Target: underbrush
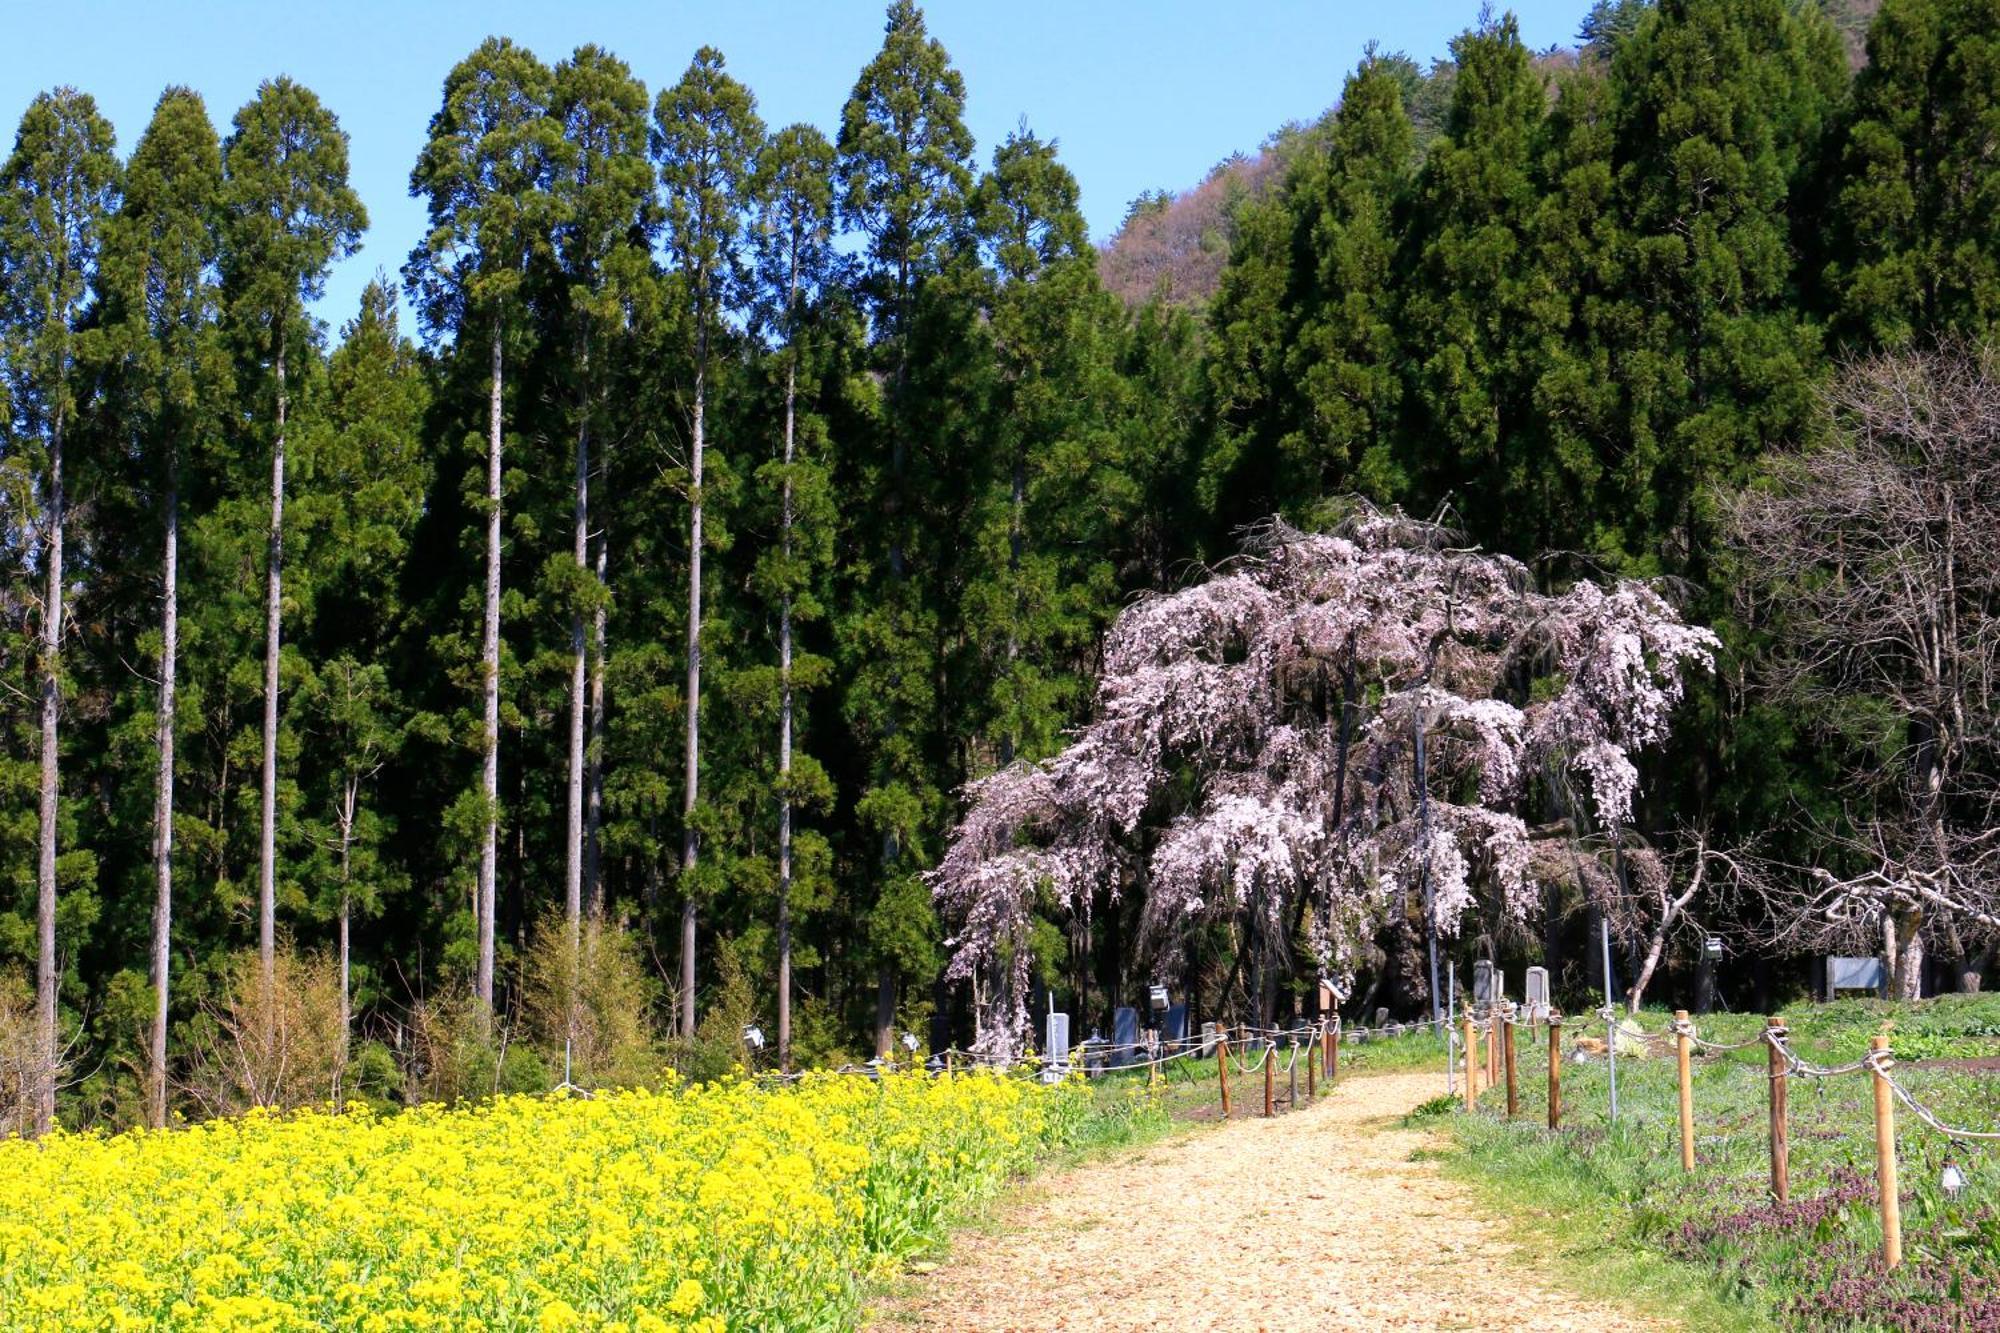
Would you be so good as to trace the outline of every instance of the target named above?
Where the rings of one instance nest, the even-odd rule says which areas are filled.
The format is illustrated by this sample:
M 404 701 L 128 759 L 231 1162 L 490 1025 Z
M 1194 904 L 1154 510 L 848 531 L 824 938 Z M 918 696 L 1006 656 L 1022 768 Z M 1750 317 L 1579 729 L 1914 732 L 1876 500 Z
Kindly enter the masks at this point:
M 1503 1210 L 1529 1210 L 1576 1265 L 1613 1288 L 1645 1289 L 1665 1305 L 1701 1308 L 1696 1326 L 1828 1330 L 1976 1330 L 2000 1328 L 2000 1160 L 1967 1144 L 1955 1146 L 1897 1106 L 1905 1264 L 1891 1273 L 1882 1266 L 1875 1180 L 1872 1093 L 1867 1074 L 1790 1079 L 1790 1200 L 1775 1205 L 1769 1187 L 1767 1050 L 1757 1042 L 1762 1017 L 1719 1014 L 1697 1021 L 1702 1037 L 1720 1043 L 1753 1042 L 1742 1050 L 1696 1055 L 1693 1074 L 1697 1168 L 1683 1173 L 1679 1158 L 1678 1081 L 1670 1037 L 1652 1043 L 1648 1056 L 1618 1058 L 1619 1120 L 1608 1115 L 1608 1072 L 1602 1059 L 1564 1062 L 1564 1128 L 1551 1134 L 1546 1126 L 1546 1050 L 1539 1041 L 1520 1044 L 1520 1117 L 1504 1120 L 1504 1090 L 1487 1090 L 1476 1114 L 1443 1118 L 1456 1142 L 1456 1169 L 1483 1184 Z M 1981 1132 L 2000 1128 L 2000 1075 L 1922 1060 L 1970 1060 L 1999 1053 L 2000 997 L 1975 996 L 1899 1005 L 1869 1000 L 1797 1007 L 1787 1014 L 1795 1054 L 1822 1067 L 1852 1063 L 1888 1023 L 1898 1080 L 1946 1123 Z M 1945 1198 L 1941 1174 L 1950 1159 L 1968 1181 L 1959 1199 Z M 1567 1035 L 1602 1035 L 1596 1021 L 1571 1020 Z M 1669 1015 L 1652 1011 L 1639 1020 L 1648 1032 L 1664 1031 Z

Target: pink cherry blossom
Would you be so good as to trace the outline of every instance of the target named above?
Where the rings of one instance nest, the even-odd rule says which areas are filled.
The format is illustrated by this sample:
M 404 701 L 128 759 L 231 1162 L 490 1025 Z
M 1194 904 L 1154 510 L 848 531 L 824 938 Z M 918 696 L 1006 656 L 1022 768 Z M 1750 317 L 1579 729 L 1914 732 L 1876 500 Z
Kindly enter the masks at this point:
M 1535 796 L 1529 777 L 1550 763 L 1581 775 L 1605 824 L 1628 821 L 1640 777 L 1632 755 L 1663 740 L 1689 670 L 1710 670 L 1717 641 L 1708 630 L 1684 624 L 1660 592 L 1640 582 L 1580 583 L 1557 595 L 1538 593 L 1519 561 L 1456 547 L 1444 528 L 1364 506 L 1335 533 L 1301 533 L 1273 520 L 1239 558 L 1205 582 L 1135 603 L 1109 629 L 1093 715 L 1062 752 L 1037 764 L 1017 763 L 966 787 L 967 812 L 929 883 L 954 932 L 951 977 L 988 977 L 995 1009 L 981 1016 L 980 1049 L 1006 1059 L 1027 1037 L 1028 938 L 1038 900 L 1082 918 L 1133 883 L 1143 895 L 1140 944 L 1166 976 L 1190 930 L 1207 920 L 1236 921 L 1246 946 L 1280 957 L 1301 910 L 1322 973 L 1349 981 L 1357 948 L 1391 915 L 1412 910 L 1439 936 L 1451 938 L 1482 904 L 1523 923 L 1538 909 L 1537 847 L 1522 813 Z M 1415 740 L 1425 740 L 1425 782 L 1416 781 Z

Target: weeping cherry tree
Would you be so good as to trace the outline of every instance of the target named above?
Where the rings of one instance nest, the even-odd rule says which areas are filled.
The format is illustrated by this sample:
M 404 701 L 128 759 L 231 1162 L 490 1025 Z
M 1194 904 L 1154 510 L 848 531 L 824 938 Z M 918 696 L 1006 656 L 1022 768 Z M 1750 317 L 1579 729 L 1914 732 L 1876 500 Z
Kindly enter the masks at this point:
M 1715 636 L 1685 624 L 1657 590 L 1640 582 L 1580 583 L 1558 596 L 1535 592 L 1527 567 L 1507 557 L 1458 548 L 1444 527 L 1362 507 L 1332 533 L 1306 534 L 1274 520 L 1255 533 L 1243 555 L 1204 582 L 1130 606 L 1109 630 L 1093 718 L 1063 751 L 1042 763 L 1016 763 L 968 786 L 968 810 L 930 884 L 955 933 L 949 977 L 975 982 L 979 1050 L 1006 1059 L 1026 1040 L 1030 933 L 1037 904 L 1087 917 L 1097 899 L 1141 893 L 1139 950 L 1170 980 L 1196 927 L 1225 921 L 1241 925 L 1245 949 L 1276 959 L 1301 925 L 1322 974 L 1350 981 L 1361 945 L 1386 923 L 1415 918 L 1429 942 L 1434 1004 L 1437 939 L 1454 937 L 1479 909 L 1524 925 L 1540 900 L 1534 865 L 1568 826 L 1530 827 L 1539 773 L 1576 778 L 1606 828 L 1627 823 L 1639 778 L 1633 755 L 1664 740 L 1688 672 L 1711 668 Z

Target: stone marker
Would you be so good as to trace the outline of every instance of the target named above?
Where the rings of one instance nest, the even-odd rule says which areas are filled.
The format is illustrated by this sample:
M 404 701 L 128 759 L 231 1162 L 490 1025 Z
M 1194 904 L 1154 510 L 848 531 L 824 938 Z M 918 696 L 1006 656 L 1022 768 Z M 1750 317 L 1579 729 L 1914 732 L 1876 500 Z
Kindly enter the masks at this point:
M 1045 1065 L 1044 1080 L 1053 1082 L 1067 1073 L 1070 1048 L 1070 1035 L 1069 1014 L 1062 1012 L 1050 1012 L 1046 1019 Z
M 1139 1058 L 1139 1030 L 1137 1009 L 1130 1007 L 1119 1007 L 1114 1010 L 1114 1029 L 1109 1064 L 1113 1067 L 1127 1067 Z
M 1167 1009 L 1161 1033 L 1163 1040 L 1169 1042 L 1183 1041 L 1187 1035 L 1188 1012 L 1186 1003 L 1172 1005 Z
M 1536 966 L 1527 969 L 1524 980 L 1524 1002 L 1529 1020 L 1533 1022 L 1546 1022 L 1550 1012 L 1548 972 L 1544 967 Z
M 1479 959 L 1474 963 L 1473 1000 L 1476 1007 L 1484 1008 L 1497 1003 L 1504 993 L 1504 975 L 1497 973 L 1491 960 Z

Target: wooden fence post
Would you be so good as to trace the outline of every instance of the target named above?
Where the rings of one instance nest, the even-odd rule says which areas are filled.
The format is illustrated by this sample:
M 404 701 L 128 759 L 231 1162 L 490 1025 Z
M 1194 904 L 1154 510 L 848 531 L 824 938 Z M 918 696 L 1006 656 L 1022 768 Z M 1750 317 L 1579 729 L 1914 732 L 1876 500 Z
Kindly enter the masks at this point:
M 1518 1114 L 1518 1103 L 1515 1024 L 1510 1014 L 1504 1018 L 1504 1030 L 1502 1034 L 1506 1089 L 1507 1117 L 1513 1120 Z
M 1472 1015 L 1469 1008 L 1463 1012 L 1462 1021 L 1464 1060 L 1463 1092 L 1466 1110 L 1470 1113 L 1475 1107 L 1477 1095 L 1476 1080 L 1477 1049 Z
M 1886 1268 L 1894 1269 L 1902 1263 L 1902 1245 L 1897 1161 L 1894 1122 L 1893 1095 L 1886 1072 L 1890 1039 L 1882 1034 L 1871 1039 L 1871 1054 L 1875 1062 L 1870 1069 L 1874 1089 L 1874 1108 L 1878 1166 L 1878 1187 L 1883 1233 L 1883 1254 Z
M 1694 1134 L 1691 1083 L 1691 1041 L 1689 1033 L 1689 1016 L 1687 1010 L 1676 1010 L 1675 1014 L 1681 1154 L 1683 1170 L 1693 1172 L 1695 1165 Z
M 1222 1116 L 1225 1121 L 1230 1117 L 1230 1095 L 1228 1073 L 1229 1050 L 1227 1038 L 1218 1036 L 1216 1043 Z
M 1336 1083 L 1338 1078 L 1342 1033 L 1340 1019 L 1336 1015 L 1329 1050 L 1329 1062 L 1327 1074 L 1330 1088 Z
M 1560 1036 L 1562 1021 L 1560 1015 L 1551 1012 L 1548 1018 L 1548 1040 L 1549 1060 L 1548 1083 L 1548 1129 L 1553 1130 L 1559 1129 L 1562 1109 L 1560 1080 L 1562 1060 Z
M 1263 1052 L 1264 1076 L 1264 1117 L 1269 1118 L 1275 1115 L 1274 1095 L 1275 1085 L 1275 1046 L 1267 1036 Z
M 1782 1016 L 1767 1017 L 1765 1036 L 1769 1058 L 1769 1122 L 1771 1190 L 1775 1201 L 1782 1204 L 1788 1201 L 1789 1192 L 1788 1097 L 1788 1064 L 1780 1044 L 1788 1031 Z

